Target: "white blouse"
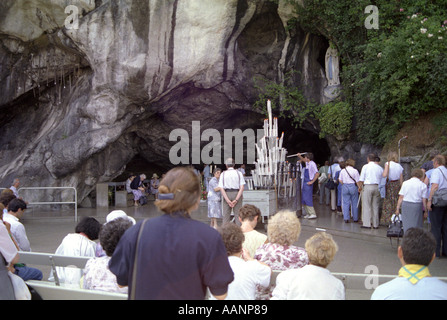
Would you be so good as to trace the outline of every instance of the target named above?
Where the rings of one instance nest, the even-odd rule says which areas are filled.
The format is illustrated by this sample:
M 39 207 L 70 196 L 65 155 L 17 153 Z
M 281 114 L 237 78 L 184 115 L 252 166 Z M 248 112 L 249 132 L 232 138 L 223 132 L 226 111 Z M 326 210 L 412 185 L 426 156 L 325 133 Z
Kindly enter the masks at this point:
M 427 185 L 424 183 L 419 179 L 415 177 L 412 178 L 403 182 L 402 186 L 398 194 L 403 196 L 403 201 L 415 203 L 419 203 L 422 202 L 422 199 L 427 197 Z
M 345 300 L 345 289 L 342 282 L 331 274 L 330 271 L 325 268 L 313 265 L 308 265 L 298 269 L 292 269 L 281 272 L 276 279 L 276 286 L 272 294 L 272 300 Z

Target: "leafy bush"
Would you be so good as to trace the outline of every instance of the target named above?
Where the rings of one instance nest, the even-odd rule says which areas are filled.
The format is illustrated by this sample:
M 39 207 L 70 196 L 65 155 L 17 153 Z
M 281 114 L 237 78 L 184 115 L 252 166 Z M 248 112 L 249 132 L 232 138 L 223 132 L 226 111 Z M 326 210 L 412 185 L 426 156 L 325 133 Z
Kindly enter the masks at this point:
M 332 102 L 322 106 L 320 106 L 318 113 L 318 117 L 320 124 L 321 129 L 320 134 L 320 138 L 324 138 L 328 134 L 332 135 L 341 140 L 347 137 L 351 130 L 352 120 L 353 115 L 351 106 L 346 102 L 341 101 L 337 102 Z
M 291 119 L 295 127 L 302 125 L 305 120 L 315 117 L 315 113 L 317 106 L 306 99 L 299 88 L 293 85 L 286 85 L 291 82 L 291 80 L 295 72 L 289 72 L 285 78 L 285 85 L 259 77 L 253 79 L 255 88 L 258 90 L 259 94 L 258 100 L 254 103 L 254 108 L 266 114 L 267 114 L 266 100 L 271 99 L 272 110 L 275 110 L 279 117 Z
M 368 15 L 364 11 L 366 6 L 371 4 L 370 0 L 345 1 L 322 0 L 305 0 L 298 2 L 289 0 L 296 8 L 299 23 L 306 31 L 323 35 L 336 46 L 340 54 L 342 67 L 340 77 L 344 88 L 342 94 L 346 101 L 343 105 L 336 104 L 325 107 L 319 112 L 306 110 L 303 115 L 313 114 L 320 118 L 322 128 L 325 128 L 324 120 L 330 110 L 334 111 L 336 105 L 342 108 L 348 116 L 346 105 L 352 106 L 357 137 L 360 141 L 382 145 L 395 135 L 398 129 L 405 123 L 411 121 L 426 113 L 447 109 L 447 16 L 445 0 L 402 0 L 398 2 L 383 0 L 372 1 L 379 9 L 379 29 L 368 29 L 363 25 Z M 345 125 L 339 127 L 345 129 Z

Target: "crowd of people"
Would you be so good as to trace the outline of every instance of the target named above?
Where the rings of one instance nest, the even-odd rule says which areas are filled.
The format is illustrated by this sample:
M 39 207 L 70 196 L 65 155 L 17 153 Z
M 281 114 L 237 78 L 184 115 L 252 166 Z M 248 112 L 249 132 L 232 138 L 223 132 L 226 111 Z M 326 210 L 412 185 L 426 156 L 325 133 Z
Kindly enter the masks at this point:
M 266 235 L 255 230 L 261 216 L 259 208 L 250 204 L 241 205 L 245 181 L 242 172 L 234 169 L 234 160 L 228 159 L 225 163 L 227 170 L 216 169 L 208 184 L 208 215 L 213 219 L 210 226 L 191 218 L 191 214 L 199 207 L 202 192 L 200 175 L 191 168 L 178 167 L 168 171 L 157 185 L 157 200 L 154 205 L 163 213 L 157 217 L 137 222 L 121 210 L 113 210 L 102 225 L 93 217 L 85 217 L 76 226 L 75 230 L 64 238 L 57 249 L 55 254 L 91 257 L 84 269 L 58 268 L 59 280 L 71 287 L 125 293 L 132 299 L 164 300 L 225 299 L 232 300 L 345 299 L 345 287 L 327 268 L 336 255 L 338 247 L 331 235 L 324 232 L 318 232 L 307 240 L 304 249 L 295 245 L 301 233 L 301 223 L 295 212 L 282 210 L 269 217 Z M 335 190 L 335 210 L 339 201 L 345 222 L 362 220 L 362 227 L 377 228 L 383 216 L 386 221 L 399 214 L 404 222 L 405 234 L 397 253 L 402 265 L 398 278 L 378 287 L 372 295 L 373 299 L 411 298 L 428 299 L 447 299 L 447 284 L 430 276 L 428 267 L 435 257 L 447 254 L 445 245 L 447 207 L 437 202 L 438 191 L 447 188 L 447 173 L 444 156 L 437 155 L 432 158 L 432 168 L 424 163 L 424 168 L 413 170 L 411 179 L 403 181 L 401 168 L 391 153 L 383 170 L 375 154 L 368 155 L 368 163 L 358 172 L 352 159 L 319 170 L 313 166 L 312 154 L 303 155 L 304 184 L 310 186 L 317 182 L 326 185 L 329 179 L 336 179 L 341 189 L 338 198 Z M 1 298 L 10 300 L 13 296 L 8 278 L 10 272 L 24 279 L 42 280 L 42 271 L 20 264 L 19 251 L 31 251 L 24 227 L 19 221 L 26 208 L 26 203 L 9 192 L 2 192 L 0 203 L 5 207 L 0 225 L 0 255 L 6 268 L 0 268 Z M 303 202 L 308 218 L 313 218 L 314 213 L 312 199 L 303 189 L 306 198 Z M 383 214 L 379 216 L 381 179 L 385 179 L 385 198 L 391 204 L 383 204 Z M 138 191 L 146 176 L 140 175 L 133 178 L 129 185 L 136 181 L 136 189 L 131 187 L 132 193 L 141 197 Z M 420 223 L 424 211 L 432 224 L 431 232 L 424 231 Z M 361 195 L 362 213 L 354 210 Z M 276 279 L 272 278 L 272 272 L 280 272 Z M 223 223 L 219 226 L 216 219 L 222 219 Z M 234 210 L 234 221 L 229 213 Z
M 368 154 L 367 163 L 362 167 L 360 173 L 355 167 L 355 160 L 349 159 L 345 162 L 343 158 L 338 158 L 332 166 L 327 162 L 319 170 L 321 178 L 319 182 L 320 204 L 331 202 L 331 209 L 340 211 L 346 224 L 352 221 L 362 223 L 361 228 L 376 229 L 380 226 L 388 226 L 397 219 L 402 220 L 404 232 L 411 228 L 423 228 L 424 219 L 429 219 L 431 230 L 437 242 L 436 257 L 447 255 L 447 215 L 447 205 L 441 202 L 433 203 L 433 198 L 438 190 L 447 190 L 447 170 L 445 166 L 446 160 L 444 156 L 435 151 L 430 155 L 430 160 L 424 163 L 421 167 L 412 169 L 410 179 L 404 181 L 403 174 L 403 168 L 398 162 L 397 152 L 390 152 L 383 167 L 380 165 L 381 159 L 375 154 Z M 328 182 L 332 179 L 334 187 L 330 189 Z

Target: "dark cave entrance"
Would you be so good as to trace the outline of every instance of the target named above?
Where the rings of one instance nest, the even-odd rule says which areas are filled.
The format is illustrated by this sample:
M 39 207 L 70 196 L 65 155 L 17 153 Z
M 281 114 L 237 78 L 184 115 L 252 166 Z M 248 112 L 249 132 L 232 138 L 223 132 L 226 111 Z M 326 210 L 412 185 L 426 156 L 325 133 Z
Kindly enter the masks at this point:
M 288 119 L 279 119 L 279 126 L 280 132 L 284 131 L 284 146 L 288 151 L 288 155 L 305 152 L 312 152 L 314 155 L 314 160 L 318 166 L 323 165 L 325 161 L 330 159 L 331 155 L 330 149 L 327 140 L 319 137 L 318 133 L 301 128 L 295 128 Z M 154 162 L 150 161 L 150 155 L 146 155 L 136 154 L 131 161 L 127 163 L 126 168 L 123 173 L 114 180 L 116 182 L 121 182 L 126 180 L 131 173 L 136 174 L 145 173 L 149 180 L 155 172 L 159 176 L 176 166 L 171 163 L 167 153 L 165 160 Z M 243 120 L 244 125 L 238 125 L 238 129 L 244 130 L 251 127 L 255 133 L 257 129 L 262 129 L 261 125 L 263 117 L 256 113 L 246 111 L 242 112 L 239 109 L 239 112 L 234 112 L 233 116 Z M 192 164 L 191 158 L 189 164 L 178 164 L 181 165 L 191 165 L 200 170 L 204 167 L 203 163 L 199 164 Z M 217 165 L 224 169 L 224 153 L 222 150 L 221 155 L 221 162 Z M 245 163 L 248 170 L 254 167 L 251 163 Z M 244 139 L 244 152 L 246 154 L 247 141 Z M 201 149 L 209 142 L 202 142 Z M 290 158 L 290 162 L 295 162 L 297 158 Z M 243 159 L 248 159 L 244 153 Z M 150 147 L 143 149 L 150 150 Z M 235 149 L 232 151 L 234 156 Z M 225 135 L 221 132 L 222 137 Z

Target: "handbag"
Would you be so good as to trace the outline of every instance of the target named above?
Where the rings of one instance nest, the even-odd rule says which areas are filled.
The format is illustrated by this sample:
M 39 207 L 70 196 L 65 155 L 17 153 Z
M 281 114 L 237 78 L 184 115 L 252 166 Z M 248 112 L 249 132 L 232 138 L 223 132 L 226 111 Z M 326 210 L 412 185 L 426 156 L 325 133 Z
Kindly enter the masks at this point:
M 142 222 L 137 239 L 135 253 L 133 269 L 132 276 L 132 288 L 130 293 L 129 291 L 129 300 L 135 300 L 136 290 L 137 267 L 138 249 L 141 236 L 143 232 L 144 226 L 148 219 L 146 219 Z
M 404 232 L 403 229 L 403 224 L 399 216 L 393 216 L 395 217 L 391 219 L 391 222 L 387 230 L 387 237 L 392 238 L 398 238 L 403 237 Z
M 331 190 L 335 189 L 335 181 L 334 183 L 333 179 L 330 179 L 326 182 L 325 187 L 326 188 Z
M 11 273 L 13 272 L 8 271 L 8 274 L 10 278 L 14 291 L 16 301 L 17 300 L 31 300 L 31 294 L 24 280 L 15 274 Z
M 439 190 L 439 188 L 433 195 L 432 199 L 432 203 L 433 205 L 442 207 L 443 206 L 447 206 L 447 189 L 443 189 Z M 447 180 L 444 174 L 441 169 L 439 169 L 444 178 L 444 180 Z

